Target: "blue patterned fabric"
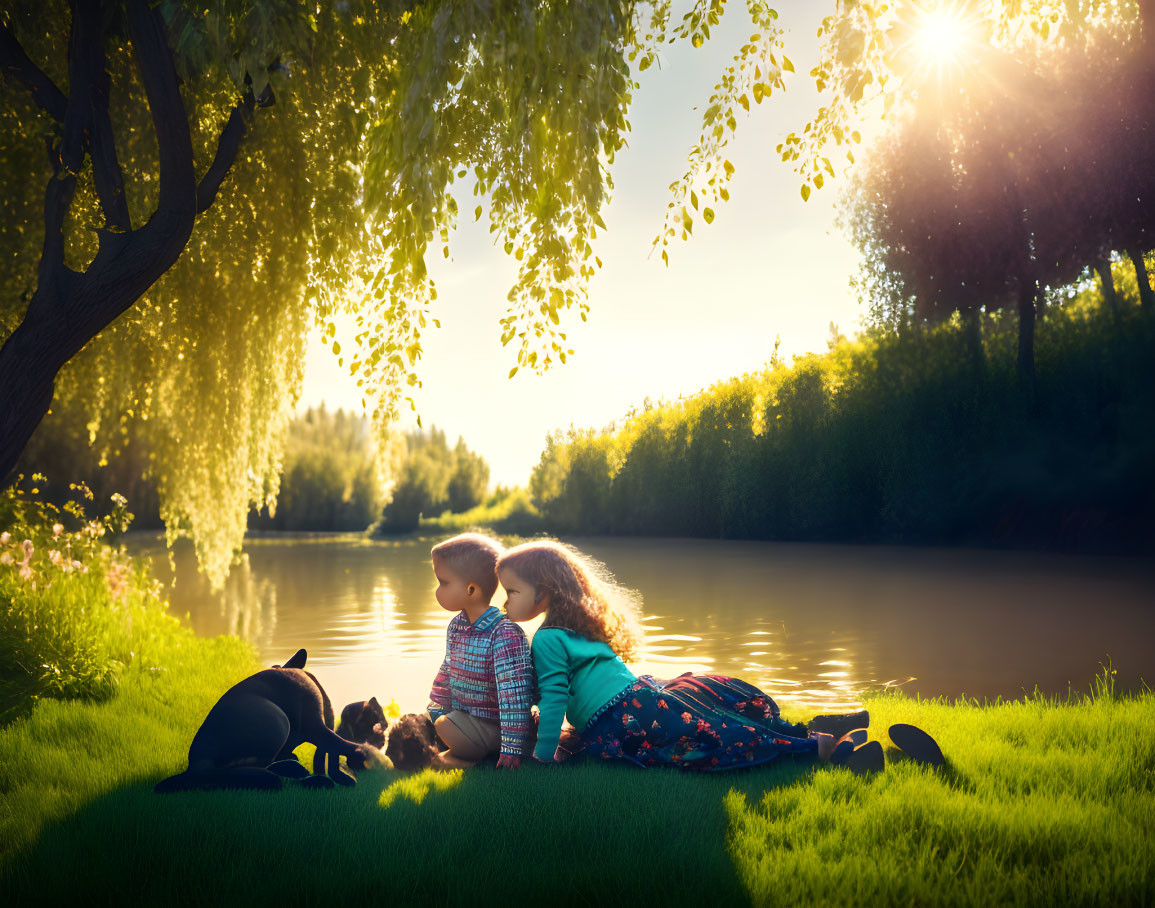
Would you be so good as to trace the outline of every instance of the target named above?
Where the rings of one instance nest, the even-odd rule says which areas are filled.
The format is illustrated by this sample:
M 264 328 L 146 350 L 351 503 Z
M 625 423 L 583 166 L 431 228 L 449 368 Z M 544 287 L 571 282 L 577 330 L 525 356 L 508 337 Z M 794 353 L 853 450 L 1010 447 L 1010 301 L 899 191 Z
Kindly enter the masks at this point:
M 722 676 L 685 674 L 667 682 L 643 675 L 613 706 L 594 719 L 581 732 L 586 757 L 597 759 L 620 759 L 645 767 L 663 765 L 710 771 L 749 767 L 765 763 L 783 754 L 817 754 L 817 740 L 806 737 L 805 727 L 781 720 L 776 703 L 762 691 L 743 681 Z

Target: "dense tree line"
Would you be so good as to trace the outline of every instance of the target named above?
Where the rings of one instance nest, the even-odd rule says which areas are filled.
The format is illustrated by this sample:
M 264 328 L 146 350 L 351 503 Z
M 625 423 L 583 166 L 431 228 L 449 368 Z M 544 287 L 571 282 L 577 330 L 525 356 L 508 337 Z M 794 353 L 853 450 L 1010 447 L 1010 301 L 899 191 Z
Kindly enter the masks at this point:
M 363 531 L 382 518 L 389 529 L 415 529 L 420 516 L 467 512 L 486 502 L 489 482 L 489 465 L 460 439 L 450 448 L 443 430 L 434 429 L 395 435 L 383 450 L 367 417 L 322 406 L 307 410 L 289 422 L 274 508 L 249 514 L 249 529 L 288 531 Z M 69 484 L 82 481 L 95 492 L 94 513 L 108 513 L 114 492 L 127 497 L 135 529 L 163 528 L 158 506 L 159 498 L 147 442 L 129 430 L 120 446 L 91 445 L 83 409 L 55 409 L 37 428 L 19 463 L 19 473 L 47 476 L 37 483 L 46 499 L 62 503 L 74 497 Z M 389 476 L 395 479 L 390 500 Z
M 1039 328 L 1037 408 L 1029 418 L 1017 389 L 1014 317 L 986 316 L 978 371 L 964 325 L 956 318 L 936 327 L 898 332 L 876 329 L 854 340 L 836 340 L 829 351 L 721 383 L 690 398 L 641 410 L 603 431 L 573 431 L 551 437 L 530 482 L 533 498 L 551 532 L 603 533 L 833 541 L 878 541 L 1073 546 L 1146 544 L 1155 541 L 1148 516 L 1155 501 L 1155 359 L 1151 355 L 1155 326 L 1138 308 L 1135 282 L 1119 276 L 1124 302 L 1116 316 L 1093 290 L 1054 308 Z
M 381 468 L 376 441 L 367 418 L 341 410 L 329 411 L 323 406 L 311 408 L 290 423 L 275 510 L 250 514 L 249 528 L 294 531 L 363 531 L 379 516 L 384 497 L 381 480 Z
M 417 429 L 404 435 L 404 450 L 389 504 L 385 508 L 377 530 L 383 533 L 407 532 L 417 528 L 422 517 L 433 517 L 445 512 L 460 513 L 472 510 L 486 501 L 489 482 L 489 467 L 482 457 L 469 449 L 461 437 L 453 448 L 448 445 L 444 431 L 433 427 L 428 431 Z

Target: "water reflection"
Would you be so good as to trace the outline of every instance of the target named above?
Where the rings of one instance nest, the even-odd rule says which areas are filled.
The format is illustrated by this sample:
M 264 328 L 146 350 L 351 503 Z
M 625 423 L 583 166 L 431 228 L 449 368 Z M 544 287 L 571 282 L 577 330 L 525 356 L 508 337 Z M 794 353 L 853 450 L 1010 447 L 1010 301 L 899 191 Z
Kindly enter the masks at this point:
M 669 678 L 686 671 L 738 676 L 762 688 L 799 715 L 855 709 L 864 690 L 895 685 L 926 695 L 1016 696 L 1035 687 L 1063 694 L 1069 682 L 1084 688 L 1102 660 L 1112 656 L 1124 685 L 1155 676 L 1155 658 L 1147 644 L 1155 635 L 1155 580 L 1149 563 L 986 552 L 958 552 L 676 540 L 578 540 L 578 546 L 610 565 L 621 582 L 641 591 L 645 605 L 645 642 L 635 671 Z M 130 547 L 153 556 L 158 576 L 171 584 L 171 607 L 201 635 L 229 633 L 254 641 L 265 663 L 281 662 L 302 645 L 336 705 L 373 695 L 396 699 L 405 710 L 422 708 L 443 655 L 448 614 L 437 605 L 428 551 L 437 538 L 374 542 L 342 538 L 252 540 L 223 592 L 214 596 L 196 573 L 191 547 L 177 547 L 174 576 L 159 539 L 136 537 Z M 541 619 L 524 626 L 531 637 Z

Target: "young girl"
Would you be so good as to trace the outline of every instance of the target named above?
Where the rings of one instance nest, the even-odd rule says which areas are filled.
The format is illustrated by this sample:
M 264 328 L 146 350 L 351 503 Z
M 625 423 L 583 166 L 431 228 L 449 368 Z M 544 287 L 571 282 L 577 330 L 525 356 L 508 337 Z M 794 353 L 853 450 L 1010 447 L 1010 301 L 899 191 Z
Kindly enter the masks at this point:
M 775 701 L 745 681 L 714 675 L 683 675 L 668 682 L 634 675 L 622 660 L 636 656 L 640 637 L 635 606 L 627 592 L 599 576 L 589 559 L 555 541 L 534 541 L 509 550 L 497 562 L 498 577 L 507 594 L 506 614 L 519 623 L 545 613 L 545 621 L 533 639 L 532 652 L 541 696 L 539 732 L 534 755 L 539 761 L 554 762 L 564 716 L 578 729 L 588 756 L 626 760 L 643 766 L 666 765 L 707 770 L 747 767 L 767 762 L 782 754 L 812 754 L 828 760 L 835 744 L 832 735 L 807 736 L 805 727 L 781 720 Z

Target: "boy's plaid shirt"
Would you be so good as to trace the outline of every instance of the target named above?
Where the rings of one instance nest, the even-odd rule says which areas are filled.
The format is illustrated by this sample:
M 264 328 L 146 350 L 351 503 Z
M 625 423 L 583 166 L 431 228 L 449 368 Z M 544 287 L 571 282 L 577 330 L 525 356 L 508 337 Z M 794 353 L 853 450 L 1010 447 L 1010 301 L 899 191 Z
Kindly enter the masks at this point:
M 535 691 L 535 678 L 529 644 L 522 629 L 492 605 L 471 625 L 463 611 L 448 623 L 445 659 L 433 682 L 429 710 L 434 720 L 450 710 L 462 710 L 476 717 L 498 721 L 501 729 L 501 753 L 520 756 L 532 723 L 531 708 Z

